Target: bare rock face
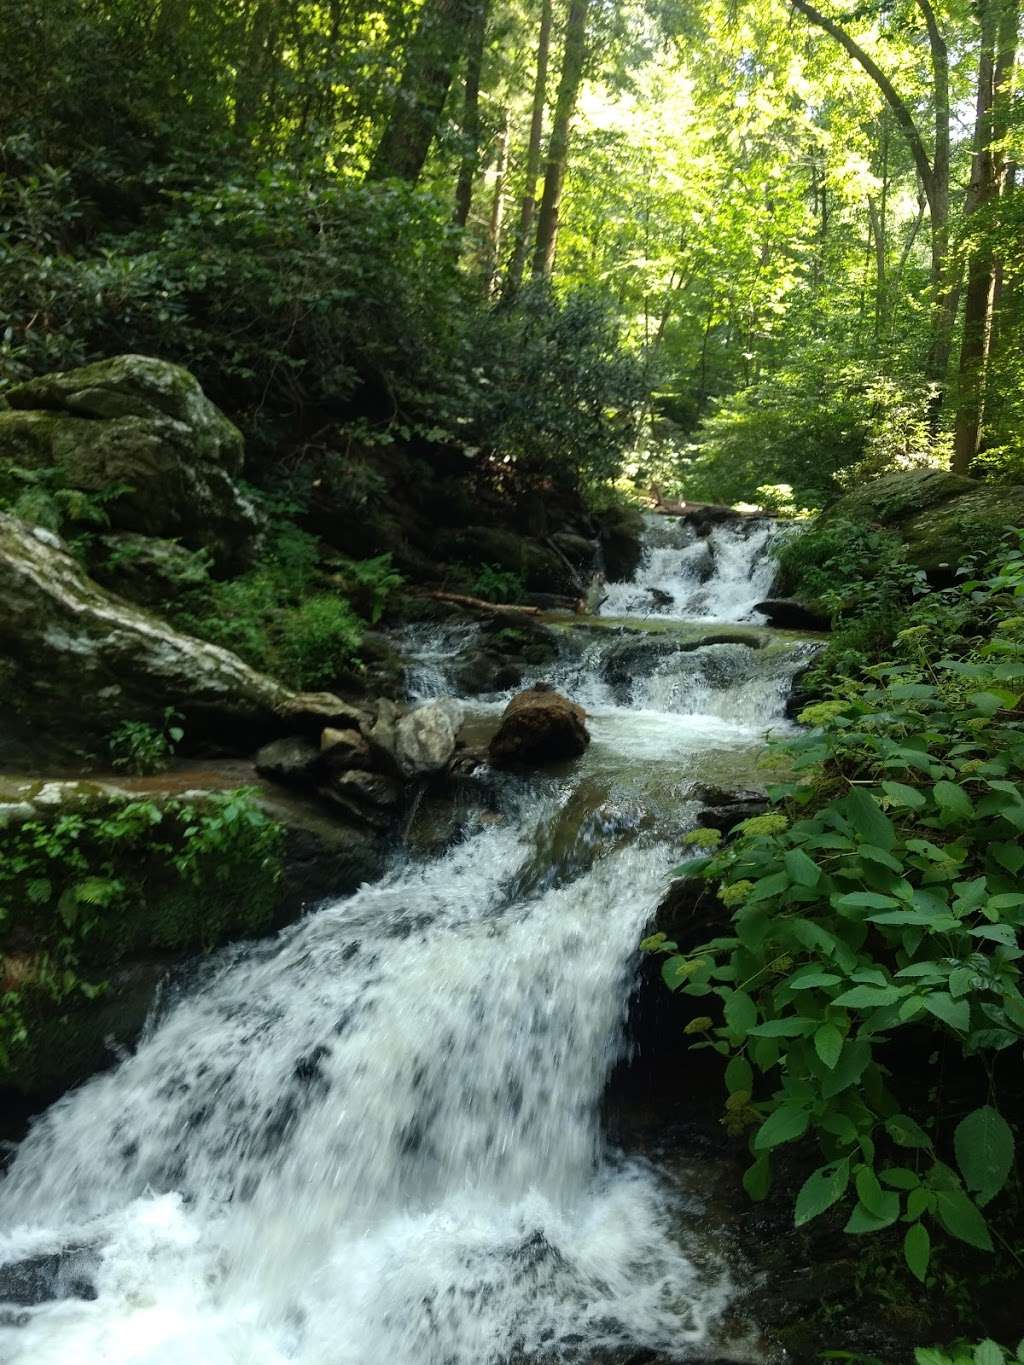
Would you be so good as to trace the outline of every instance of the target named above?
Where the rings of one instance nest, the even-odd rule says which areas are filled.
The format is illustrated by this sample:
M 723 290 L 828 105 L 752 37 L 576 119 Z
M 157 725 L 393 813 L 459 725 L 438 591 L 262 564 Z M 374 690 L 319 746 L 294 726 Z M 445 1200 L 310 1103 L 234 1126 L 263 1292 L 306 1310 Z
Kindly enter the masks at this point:
M 55 470 L 61 486 L 89 494 L 105 494 L 105 509 L 114 530 L 181 540 L 189 548 L 210 550 L 221 564 L 242 558 L 260 522 L 255 509 L 236 483 L 244 461 L 242 435 L 203 393 L 196 379 L 184 368 L 150 357 L 126 354 L 73 370 L 33 379 L 6 392 L 9 409 L 0 413 L 0 463 L 31 470 Z
M 503 714 L 500 726 L 489 746 L 490 762 L 496 766 L 534 766 L 580 756 L 590 741 L 584 709 L 557 692 L 547 684 L 539 684 L 513 698 Z
M 458 730 L 462 722 L 462 707 L 452 699 L 441 699 L 418 707 L 403 717 L 396 727 L 396 758 L 401 772 L 408 777 L 437 773 L 445 770 L 454 754 Z
M 122 720 L 157 720 L 168 706 L 184 714 L 187 734 L 249 749 L 257 742 L 294 731 L 318 736 L 324 725 L 363 715 L 331 695 L 294 693 L 248 665 L 230 651 L 182 633 L 105 590 L 89 579 L 56 535 L 0 513 L 0 740 L 8 730 L 34 733 L 42 744 L 65 733 L 79 749 L 96 745 Z

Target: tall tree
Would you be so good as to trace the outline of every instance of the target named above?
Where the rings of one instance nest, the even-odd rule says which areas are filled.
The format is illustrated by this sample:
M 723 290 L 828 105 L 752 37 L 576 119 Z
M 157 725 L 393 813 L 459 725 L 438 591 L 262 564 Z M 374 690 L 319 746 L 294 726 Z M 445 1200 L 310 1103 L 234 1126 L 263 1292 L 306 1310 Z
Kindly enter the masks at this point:
M 458 227 L 465 227 L 469 217 L 475 181 L 480 161 L 481 126 L 480 111 L 480 89 L 490 0 L 474 0 L 472 22 L 468 38 L 462 128 L 463 149 L 456 188 L 454 222 Z
M 458 62 L 464 50 L 478 0 L 426 0 L 418 25 L 409 44 L 402 73 L 391 112 L 373 158 L 367 178 L 371 181 L 392 178 L 415 182 L 421 174 L 439 123 Z
M 541 0 L 541 13 L 525 174 L 525 184 L 513 254 L 509 264 L 504 289 L 505 298 L 511 299 L 517 294 L 521 286 L 536 210 L 536 194 L 541 165 L 544 117 L 546 105 L 551 36 L 553 21 L 553 0 Z
M 583 77 L 587 52 L 586 32 L 590 0 L 570 0 L 561 72 L 549 144 L 543 195 L 538 216 L 537 237 L 533 269 L 535 276 L 550 278 L 554 265 L 561 203 L 568 160 L 571 126 Z
M 911 108 L 876 61 L 840 24 L 814 7 L 808 0 L 790 0 L 791 4 L 811 22 L 831 36 L 860 65 L 881 92 L 910 151 L 929 208 L 933 302 L 932 327 L 927 368 L 930 377 L 941 385 L 948 369 L 955 312 L 956 287 L 947 270 L 949 235 L 950 172 L 950 106 L 948 50 L 929 0 L 917 0 L 928 34 L 932 73 L 932 104 L 934 119 L 933 151 L 930 156 Z
M 1017 0 L 983 0 L 979 15 L 981 32 L 972 164 L 967 209 L 971 213 L 986 209 L 998 198 L 1005 182 L 1006 160 L 1001 141 L 1006 131 L 1006 107 L 1016 59 L 1019 11 Z M 981 448 L 997 269 L 990 234 L 984 233 L 969 258 L 959 373 L 959 389 L 953 467 L 959 473 L 967 473 Z

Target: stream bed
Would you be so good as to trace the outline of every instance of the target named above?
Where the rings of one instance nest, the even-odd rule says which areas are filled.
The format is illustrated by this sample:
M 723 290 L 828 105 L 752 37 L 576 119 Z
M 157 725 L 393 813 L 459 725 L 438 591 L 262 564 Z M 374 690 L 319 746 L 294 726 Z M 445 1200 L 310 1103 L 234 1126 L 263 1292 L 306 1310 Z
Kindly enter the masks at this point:
M 735 1275 L 709 1227 L 700 1189 L 681 1190 L 651 1161 L 617 1151 L 601 1125 L 601 1097 L 626 1045 L 624 1027 L 638 944 L 698 808 L 700 786 L 754 787 L 765 733 L 786 731 L 786 697 L 815 644 L 762 627 L 752 609 L 771 587 L 772 522 L 730 524 L 701 540 L 671 521 L 652 521 L 648 557 L 635 583 L 611 585 L 601 618 L 566 625 L 559 657 L 542 675 L 587 708 L 593 741 L 583 760 L 539 775 L 487 777 L 488 801 L 468 812 L 458 839 L 434 858 L 399 853 L 383 880 L 311 913 L 273 940 L 235 946 L 198 965 L 168 993 L 133 1054 L 57 1103 L 33 1124 L 0 1186 L 0 1286 L 24 1281 L 26 1292 L 0 1307 L 2 1365 L 284 1365 L 491 1365 L 652 1360 L 759 1362 L 757 1341 L 726 1324 Z M 452 694 L 453 636 L 436 630 L 408 642 L 413 695 Z M 487 694 L 468 703 L 470 728 L 492 729 L 510 694 Z M 745 637 L 705 643 L 710 625 L 747 622 Z

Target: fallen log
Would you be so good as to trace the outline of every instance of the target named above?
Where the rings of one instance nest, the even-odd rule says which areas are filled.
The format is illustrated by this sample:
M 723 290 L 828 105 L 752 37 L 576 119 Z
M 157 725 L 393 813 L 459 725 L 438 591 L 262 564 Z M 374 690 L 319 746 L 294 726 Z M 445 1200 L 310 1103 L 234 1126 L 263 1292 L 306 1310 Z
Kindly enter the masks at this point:
M 506 615 L 519 616 L 523 615 L 536 617 L 542 614 L 541 608 L 534 606 L 492 603 L 473 596 L 437 590 L 420 589 L 414 591 L 415 595 L 496 616 Z

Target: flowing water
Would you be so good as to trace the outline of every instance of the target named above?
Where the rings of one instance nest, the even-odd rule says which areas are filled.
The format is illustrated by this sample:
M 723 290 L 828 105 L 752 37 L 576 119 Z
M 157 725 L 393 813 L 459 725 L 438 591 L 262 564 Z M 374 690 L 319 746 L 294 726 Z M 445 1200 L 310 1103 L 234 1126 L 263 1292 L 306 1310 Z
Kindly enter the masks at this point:
M 714 572 L 702 585 L 691 572 L 692 546 L 655 544 L 638 585 L 612 585 L 611 596 L 633 632 L 596 622 L 570 631 L 550 678 L 588 706 L 593 742 L 584 760 L 543 776 L 490 780 L 487 809 L 472 815 L 455 846 L 431 861 L 399 856 L 383 881 L 317 910 L 270 942 L 238 946 L 197 967 L 165 1003 L 134 1054 L 50 1108 L 23 1142 L 0 1189 L 0 1299 L 6 1267 L 28 1268 L 48 1286 L 33 1306 L 0 1305 L 0 1360 L 6 1365 L 284 1365 L 510 1365 L 514 1362 L 591 1362 L 620 1345 L 647 1347 L 679 1360 L 725 1359 L 715 1328 L 730 1296 L 729 1274 L 700 1225 L 650 1166 L 608 1150 L 598 1113 L 609 1072 L 619 1057 L 636 944 L 678 855 L 678 834 L 694 821 L 696 783 L 729 779 L 748 784 L 766 729 L 781 726 L 786 693 L 810 646 L 758 632 L 754 643 L 701 644 L 693 632 L 637 633 L 633 599 L 656 583 L 691 584 L 678 609 L 699 619 L 746 616 L 772 531 L 769 527 L 713 534 Z M 421 638 L 410 676 L 422 697 L 450 690 L 452 635 Z M 491 725 L 504 700 L 493 696 L 471 707 L 472 724 Z

